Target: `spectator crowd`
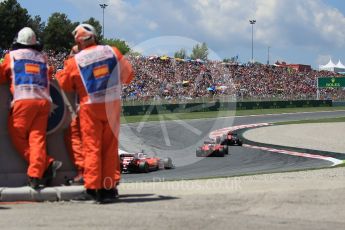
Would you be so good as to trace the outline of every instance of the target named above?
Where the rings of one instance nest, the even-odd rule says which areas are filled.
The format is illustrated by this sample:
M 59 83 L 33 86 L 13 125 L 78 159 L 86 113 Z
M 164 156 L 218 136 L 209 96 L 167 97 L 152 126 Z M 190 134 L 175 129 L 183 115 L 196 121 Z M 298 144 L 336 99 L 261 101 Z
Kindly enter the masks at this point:
M 226 63 L 219 61 L 186 60 L 171 58 L 164 56 L 160 57 L 156 56 L 150 57 L 136 56 L 128 56 L 135 72 L 135 77 L 131 84 L 124 87 L 122 98 L 126 101 L 138 101 L 142 102 L 156 100 L 162 100 L 176 102 L 200 99 L 208 100 L 217 97 L 227 97 L 238 100 L 293 100 L 316 99 L 317 91 L 316 81 L 318 77 L 337 77 L 342 75 L 331 72 L 314 70 L 307 72 L 299 72 L 292 69 L 270 65 Z M 49 58 L 48 63 L 58 70 L 63 68 L 63 62 L 69 54 L 63 52 L 45 51 Z M 339 89 L 320 89 L 320 99 L 345 100 L 345 89 L 341 88 Z
M 314 70 L 307 72 L 299 72 L 292 69 L 279 67 L 274 65 L 248 64 L 241 65 L 234 63 L 226 63 L 218 61 L 187 61 L 178 59 L 163 57 L 129 57 L 135 72 L 135 78 L 133 82 L 123 90 L 123 98 L 126 100 L 163 100 L 182 101 L 195 99 L 226 96 L 240 100 L 293 100 L 316 99 L 317 91 L 317 77 L 338 77 L 339 75 L 332 72 L 318 71 Z M 345 100 L 345 89 L 320 89 L 320 98 L 324 99 Z

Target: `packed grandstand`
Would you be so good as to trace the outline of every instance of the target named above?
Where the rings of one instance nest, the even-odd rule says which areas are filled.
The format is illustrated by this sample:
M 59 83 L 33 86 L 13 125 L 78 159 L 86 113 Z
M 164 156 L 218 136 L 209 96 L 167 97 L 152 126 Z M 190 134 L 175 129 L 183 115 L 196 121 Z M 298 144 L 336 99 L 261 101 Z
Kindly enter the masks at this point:
M 243 64 L 218 61 L 186 60 L 164 56 L 153 56 L 149 57 L 137 56 L 128 56 L 129 59 L 132 64 L 135 71 L 135 80 L 129 85 L 124 87 L 122 96 L 124 101 L 131 102 L 165 101 L 174 103 L 195 100 L 200 100 L 205 101 L 219 97 L 227 97 L 231 100 L 243 101 L 250 100 L 260 101 L 267 100 L 309 100 L 316 99 L 317 91 L 317 86 L 316 82 L 318 77 L 336 77 L 343 76 L 332 71 L 318 70 L 299 71 L 285 66 L 254 64 Z M 331 99 L 336 101 L 345 100 L 345 88 L 337 88 L 320 89 L 320 99 Z M 58 70 L 63 68 L 63 63 L 68 54 L 66 53 L 57 53 L 53 51 L 46 51 L 49 58 L 49 64 L 53 66 Z

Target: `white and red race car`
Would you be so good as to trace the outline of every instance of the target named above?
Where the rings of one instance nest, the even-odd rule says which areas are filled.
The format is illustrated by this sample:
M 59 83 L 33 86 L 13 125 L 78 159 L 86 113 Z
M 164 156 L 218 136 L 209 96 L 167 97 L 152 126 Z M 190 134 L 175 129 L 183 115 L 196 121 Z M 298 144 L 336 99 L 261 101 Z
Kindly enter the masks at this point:
M 163 159 L 158 157 L 152 157 L 147 154 L 141 152 L 137 153 L 129 153 L 122 151 L 120 151 L 120 162 L 121 170 L 122 172 L 126 172 L 147 173 L 153 171 L 165 169 L 170 169 L 174 168 L 172 161 L 173 160 L 169 157 Z

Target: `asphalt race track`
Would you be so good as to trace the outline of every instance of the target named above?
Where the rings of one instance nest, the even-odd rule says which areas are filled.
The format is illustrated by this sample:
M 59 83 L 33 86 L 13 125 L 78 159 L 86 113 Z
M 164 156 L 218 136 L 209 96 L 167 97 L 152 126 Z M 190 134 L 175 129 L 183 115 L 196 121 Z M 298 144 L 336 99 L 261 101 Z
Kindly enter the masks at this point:
M 234 176 L 261 173 L 278 172 L 331 166 L 333 164 L 327 161 L 272 153 L 264 151 L 241 147 L 233 146 L 229 147 L 229 154 L 223 158 L 197 158 L 195 155 L 195 150 L 208 136 L 211 131 L 227 127 L 239 125 L 285 121 L 308 119 L 329 118 L 345 116 L 345 111 L 339 111 L 335 112 L 321 112 L 290 114 L 250 116 L 231 118 L 226 118 L 206 119 L 183 121 L 167 121 L 144 123 L 137 123 L 122 126 L 120 137 L 121 149 L 131 152 L 143 151 L 149 154 L 164 158 L 168 156 L 172 158 L 176 168 L 172 170 L 164 170 L 153 172 L 146 174 L 123 174 L 123 182 L 148 181 L 160 181 L 203 178 Z

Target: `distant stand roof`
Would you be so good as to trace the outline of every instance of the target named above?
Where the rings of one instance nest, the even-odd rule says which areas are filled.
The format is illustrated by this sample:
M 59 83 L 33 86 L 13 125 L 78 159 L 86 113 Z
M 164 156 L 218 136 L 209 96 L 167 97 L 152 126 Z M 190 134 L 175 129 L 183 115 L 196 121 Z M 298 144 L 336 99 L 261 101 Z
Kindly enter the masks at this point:
M 320 69 L 333 68 L 337 66 L 333 63 L 332 59 L 331 58 L 330 61 L 325 65 L 320 65 L 319 67 Z
M 334 64 L 331 58 L 330 61 L 325 65 L 320 65 L 319 68 L 320 71 L 323 70 L 335 72 L 340 72 L 345 71 L 345 66 L 341 63 L 340 59 L 337 64 Z
M 345 67 L 341 62 L 340 60 L 339 60 L 336 66 L 336 68 L 338 68 L 345 69 Z

